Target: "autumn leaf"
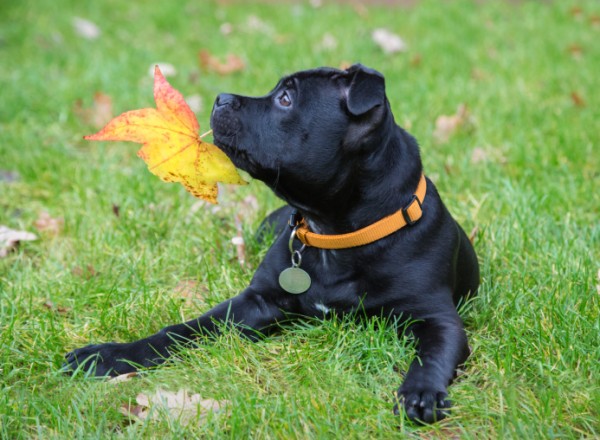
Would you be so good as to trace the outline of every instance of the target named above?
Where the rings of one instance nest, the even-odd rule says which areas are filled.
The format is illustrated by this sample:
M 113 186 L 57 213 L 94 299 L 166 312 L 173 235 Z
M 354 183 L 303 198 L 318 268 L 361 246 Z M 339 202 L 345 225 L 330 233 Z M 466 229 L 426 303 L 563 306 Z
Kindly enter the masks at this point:
M 390 55 L 395 53 L 404 52 L 407 50 L 407 44 L 401 37 L 385 28 L 377 28 L 372 33 L 372 40 L 382 49 L 384 53 Z
M 169 84 L 156 65 L 154 81 L 154 97 L 157 108 L 148 108 L 126 112 L 115 118 L 96 134 L 83 137 L 87 140 L 110 141 L 130 141 L 144 144 L 137 153 L 147 164 L 150 171 L 166 182 L 180 182 L 192 195 L 213 203 L 217 203 L 218 186 L 217 182 L 240 184 L 245 183 L 227 156 L 213 144 L 202 141 L 198 133 L 200 128 L 194 114 L 185 101 L 182 95 Z
M 444 143 L 448 141 L 453 134 L 463 127 L 468 125 L 473 122 L 466 104 L 460 104 L 455 115 L 440 115 L 435 122 L 435 129 L 433 135 L 438 142 Z
M 21 241 L 30 241 L 37 240 L 38 237 L 34 234 L 24 231 L 14 230 L 0 224 L 0 258 L 6 257 L 10 252 L 16 248 Z
M 94 94 L 92 106 L 88 108 L 84 107 L 81 100 L 76 101 L 73 108 L 74 112 L 84 123 L 92 125 L 96 130 L 104 126 L 113 118 L 112 99 L 110 96 L 100 92 Z
M 241 71 L 245 68 L 245 63 L 241 58 L 233 54 L 228 54 L 225 62 L 221 62 L 218 58 L 213 55 L 207 50 L 203 48 L 198 55 L 200 64 L 203 69 L 209 71 L 213 71 L 221 75 L 228 75 L 236 72 Z
M 585 101 L 581 96 L 580 94 L 574 91 L 572 92 L 571 93 L 571 99 L 574 105 L 578 107 L 584 107 L 586 106 L 586 102 Z
M 229 411 L 230 402 L 226 401 L 217 401 L 213 399 L 202 399 L 199 394 L 192 394 L 185 390 L 180 390 L 176 393 L 159 389 L 153 394 L 147 394 L 141 393 L 136 396 L 136 405 L 125 404 L 120 408 L 120 412 L 131 419 L 144 420 L 148 419 L 159 420 L 166 418 L 179 421 L 182 425 L 186 426 L 192 423 L 202 423 L 210 413 L 228 415 Z
M 34 222 L 34 226 L 37 230 L 41 232 L 45 232 L 51 235 L 58 235 L 62 229 L 64 224 L 64 218 L 59 218 L 51 217 L 49 213 L 43 210 L 39 215 L 38 219 Z
M 114 384 L 119 384 L 123 382 L 128 382 L 132 380 L 133 378 L 138 376 L 138 372 L 131 372 L 127 373 L 121 374 L 120 375 L 113 377 L 108 380 L 109 383 Z

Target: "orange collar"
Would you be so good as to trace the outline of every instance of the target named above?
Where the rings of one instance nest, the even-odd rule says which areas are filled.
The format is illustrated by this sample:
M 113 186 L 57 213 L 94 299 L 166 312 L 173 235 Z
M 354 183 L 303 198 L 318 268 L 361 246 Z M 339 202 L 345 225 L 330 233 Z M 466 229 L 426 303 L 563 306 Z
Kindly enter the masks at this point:
M 395 213 L 384 218 L 368 226 L 353 232 L 339 235 L 327 235 L 317 234 L 309 231 L 307 224 L 304 219 L 296 228 L 296 235 L 301 242 L 305 245 L 325 249 L 342 249 L 360 246 L 372 243 L 393 233 L 408 225 L 412 225 L 418 221 L 422 215 L 422 205 L 426 192 L 426 180 L 424 175 L 421 176 L 418 186 L 411 200 L 406 206 Z

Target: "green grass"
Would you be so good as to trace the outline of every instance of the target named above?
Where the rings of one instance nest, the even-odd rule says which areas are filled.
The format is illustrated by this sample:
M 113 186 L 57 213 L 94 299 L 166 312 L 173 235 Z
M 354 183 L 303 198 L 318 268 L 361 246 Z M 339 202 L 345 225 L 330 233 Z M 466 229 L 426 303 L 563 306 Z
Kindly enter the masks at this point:
M 8 1 L 0 5 L 0 170 L 18 172 L 17 182 L 0 177 L 0 225 L 39 233 L 40 240 L 26 243 L 0 262 L 0 438 L 8 438 L 356 438 L 590 438 L 600 436 L 600 331 L 598 273 L 600 266 L 600 53 L 599 4 L 592 0 L 549 2 L 421 2 L 410 8 L 369 7 L 366 14 L 348 5 L 251 5 L 226 2 Z M 463 310 L 474 353 L 450 393 L 457 407 L 450 418 L 435 426 L 417 427 L 391 415 L 392 397 L 413 354 L 410 344 L 376 322 L 309 322 L 256 345 L 227 334 L 214 344 L 182 354 L 182 360 L 121 385 L 60 374 L 63 353 L 88 342 L 137 339 L 182 319 L 190 319 L 244 288 L 265 250 L 251 239 L 262 215 L 281 203 L 260 184 L 224 189 L 219 211 L 201 206 L 178 185 L 165 184 L 147 172 L 133 144 L 83 142 L 82 136 L 97 130 L 74 113 L 76 100 L 90 107 L 96 90 L 111 96 L 115 113 L 153 105 L 149 67 L 159 61 L 173 63 L 179 72 L 169 81 L 186 95 L 199 94 L 205 102 L 198 119 L 206 129 L 212 100 L 221 91 L 260 96 L 270 90 L 281 75 L 305 68 L 359 61 L 383 72 L 396 119 L 419 139 L 425 166 L 452 212 L 468 231 L 478 226 L 476 248 L 483 268 L 480 295 Z M 129 424 L 117 409 L 140 393 L 160 389 L 186 388 L 205 397 L 232 401 L 232 414 L 187 427 L 169 419 Z M 248 63 L 244 72 L 223 77 L 200 70 L 196 53 L 203 47 L 217 54 L 236 53 Z M 474 122 L 442 144 L 432 137 L 438 115 L 454 113 L 461 102 L 467 105 Z M 371 41 L 370 32 L 382 26 L 400 34 L 409 44 L 409 52 L 387 57 Z M 249 268 L 240 268 L 230 239 L 236 234 L 235 215 L 241 216 L 248 246 Z M 86 40 L 73 31 L 73 16 L 91 19 L 103 30 L 100 39 Z M 42 211 L 65 220 L 59 235 L 35 231 L 34 223 Z M 318 48 L 326 32 L 338 39 L 335 51 Z M 177 291 L 182 280 L 194 280 L 193 299 Z M 257 196 L 259 209 L 240 209 L 247 195 Z M 247 24 L 251 15 L 268 25 L 258 31 Z M 224 37 L 218 29 L 225 22 L 233 24 L 233 34 Z M 484 161 L 472 161 L 475 148 L 485 151 Z M 577 106 L 573 92 L 585 102 Z

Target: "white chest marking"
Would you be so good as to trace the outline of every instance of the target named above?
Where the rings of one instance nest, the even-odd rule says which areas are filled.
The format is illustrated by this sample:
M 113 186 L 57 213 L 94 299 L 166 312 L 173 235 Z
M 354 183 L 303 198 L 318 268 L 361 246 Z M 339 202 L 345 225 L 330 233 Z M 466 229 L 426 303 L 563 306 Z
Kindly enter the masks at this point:
M 330 310 L 328 307 L 321 303 L 315 303 L 315 308 L 320 311 L 326 314 L 330 312 Z

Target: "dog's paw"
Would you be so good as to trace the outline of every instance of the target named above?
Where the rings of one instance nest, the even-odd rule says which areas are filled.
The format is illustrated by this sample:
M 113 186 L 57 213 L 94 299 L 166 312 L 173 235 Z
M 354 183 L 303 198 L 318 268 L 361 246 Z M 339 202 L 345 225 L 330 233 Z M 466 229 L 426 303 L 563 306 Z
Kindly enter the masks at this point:
M 409 419 L 414 422 L 424 424 L 434 423 L 443 419 L 450 414 L 451 402 L 447 397 L 447 393 L 431 390 L 403 389 L 402 387 L 398 392 L 397 397 L 397 401 L 394 407 L 394 414 L 399 415 L 402 408 Z
M 89 375 L 101 377 L 108 376 L 114 376 L 131 372 L 136 371 L 135 366 L 131 363 L 127 357 L 127 350 L 123 348 L 128 344 L 110 343 L 104 343 L 106 344 L 90 345 L 72 351 L 65 356 L 66 361 L 63 365 L 63 371 L 70 374 L 76 371 L 83 371 Z

